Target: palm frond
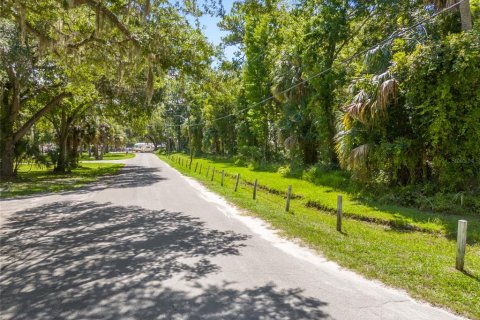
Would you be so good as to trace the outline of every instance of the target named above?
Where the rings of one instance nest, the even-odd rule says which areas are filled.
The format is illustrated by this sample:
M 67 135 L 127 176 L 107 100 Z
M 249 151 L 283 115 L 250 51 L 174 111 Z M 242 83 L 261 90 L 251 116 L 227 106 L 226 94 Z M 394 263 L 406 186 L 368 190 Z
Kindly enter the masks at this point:
M 350 152 L 350 140 L 349 138 L 350 134 L 350 130 L 339 130 L 335 136 L 335 150 L 339 160 L 341 168 L 345 168 L 347 166 Z
M 388 104 L 397 99 L 398 89 L 398 83 L 394 77 L 383 82 L 380 86 L 378 91 L 377 106 L 383 114 L 385 113 L 387 108 Z
M 280 102 L 285 102 L 289 100 L 298 100 L 305 96 L 306 92 L 306 88 L 304 84 L 300 83 L 302 79 L 302 73 L 298 58 L 292 55 L 283 56 L 284 59 L 277 60 L 272 76 L 273 83 L 271 90 L 273 97 Z M 294 85 L 296 85 L 294 89 L 286 90 Z
M 364 112 L 368 109 L 370 102 L 371 104 L 371 100 L 369 96 L 366 91 L 362 90 L 361 89 L 353 99 L 352 103 L 348 105 L 344 108 L 345 113 L 346 113 L 353 118 L 365 124 L 367 120 L 365 116 L 367 112 Z
M 291 150 L 297 146 L 298 144 L 298 138 L 295 136 L 290 136 L 286 138 L 284 142 L 284 145 L 287 150 Z
M 372 81 L 375 84 L 379 84 L 384 82 L 392 78 L 392 75 L 390 71 L 388 70 L 380 74 L 373 76 Z
M 365 53 L 364 60 L 364 64 L 366 68 L 370 72 L 376 72 L 379 70 L 384 70 L 388 65 L 391 58 L 391 48 L 392 42 L 391 40 L 384 43 L 369 50 Z
M 366 162 L 368 154 L 371 148 L 369 144 L 363 144 L 351 150 L 349 160 L 349 165 L 351 168 L 356 167 L 360 165 L 362 165 Z

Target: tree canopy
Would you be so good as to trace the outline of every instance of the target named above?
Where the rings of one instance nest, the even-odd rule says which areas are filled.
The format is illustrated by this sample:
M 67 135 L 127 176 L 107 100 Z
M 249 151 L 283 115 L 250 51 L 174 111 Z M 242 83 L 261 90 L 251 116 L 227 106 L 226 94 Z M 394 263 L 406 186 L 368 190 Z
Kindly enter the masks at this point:
M 64 135 L 59 140 L 65 140 L 76 120 L 89 109 L 95 108 L 95 112 L 132 121 L 153 111 L 167 73 L 178 73 L 195 74 L 208 67 L 214 50 L 199 30 L 192 27 L 184 14 L 201 14 L 198 3 L 187 2 L 183 5 L 160 1 L 107 1 L 95 0 L 49 1 L 8 0 L 3 2 L 0 13 L 1 51 L 1 64 L 0 79 L 2 83 L 1 141 L 2 159 L 2 175 L 8 177 L 14 175 L 13 162 L 16 147 L 37 122 L 50 113 L 60 113 L 58 126 L 65 126 L 57 132 Z M 209 5 L 210 11 L 216 7 Z M 66 163 L 59 163 L 60 168 Z
M 480 86 L 479 82 L 480 32 L 477 21 L 480 13 L 480 1 L 369 0 L 365 1 L 313 0 L 286 1 L 278 0 L 247 0 L 234 2 L 231 11 L 226 13 L 218 2 L 184 2 L 119 0 L 113 1 L 89 0 L 54 1 L 6 0 L 1 8 L 0 33 L 2 101 L 1 124 L 2 176 L 14 175 L 14 158 L 35 132 L 49 130 L 59 148 L 56 164 L 60 171 L 76 165 L 76 149 L 83 144 L 96 145 L 103 150 L 108 141 L 127 141 L 135 137 L 144 137 L 159 147 L 196 154 L 207 153 L 230 157 L 257 166 L 268 163 L 287 163 L 291 170 L 317 165 L 324 168 L 346 170 L 362 185 L 393 186 L 425 185 L 431 191 L 471 191 L 480 188 Z M 203 14 L 220 14 L 219 27 L 228 32 L 223 41 L 225 45 L 237 45 L 238 51 L 232 61 L 226 60 L 191 21 Z
M 195 116 L 184 113 L 181 119 L 176 114 L 164 113 L 163 118 L 174 128 L 189 127 L 190 131 L 177 129 L 176 134 L 178 150 L 193 148 L 198 152 L 229 156 L 258 165 L 274 162 L 289 162 L 292 169 L 315 165 L 351 171 L 353 179 L 364 185 L 403 186 L 410 185 L 428 185 L 435 190 L 464 191 L 478 190 L 480 185 L 478 136 L 479 132 L 480 93 L 478 70 L 480 59 L 478 18 L 480 5 L 479 1 L 302 1 L 292 2 L 251 0 L 234 3 L 231 12 L 224 16 L 219 26 L 230 33 L 223 39 L 226 45 L 238 45 L 241 57 L 213 69 L 209 74 L 186 89 L 197 92 L 197 99 L 183 101 L 180 111 L 195 108 Z M 204 143 L 189 144 L 189 136 Z

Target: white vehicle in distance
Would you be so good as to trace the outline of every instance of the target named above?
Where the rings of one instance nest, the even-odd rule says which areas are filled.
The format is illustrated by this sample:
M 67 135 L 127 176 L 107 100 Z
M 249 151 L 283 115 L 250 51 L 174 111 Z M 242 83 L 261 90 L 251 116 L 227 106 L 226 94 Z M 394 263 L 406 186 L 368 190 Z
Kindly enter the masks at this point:
M 154 145 L 151 143 L 147 143 L 142 142 L 134 144 L 133 151 L 134 152 L 153 152 L 154 150 Z

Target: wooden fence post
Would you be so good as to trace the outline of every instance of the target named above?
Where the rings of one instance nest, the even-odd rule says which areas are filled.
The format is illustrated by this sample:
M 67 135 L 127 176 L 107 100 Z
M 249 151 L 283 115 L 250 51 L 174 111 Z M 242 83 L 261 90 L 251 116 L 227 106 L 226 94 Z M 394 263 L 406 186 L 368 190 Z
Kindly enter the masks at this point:
M 253 200 L 256 200 L 257 186 L 257 179 L 255 179 L 253 193 Z
M 225 185 L 224 184 L 224 178 L 225 172 L 226 171 L 222 170 L 221 177 L 221 186 Z
M 285 211 L 287 212 L 289 211 L 290 203 L 291 191 L 292 187 L 293 186 L 289 185 L 287 191 L 286 198 L 286 202 Z
M 342 195 L 338 195 L 337 200 L 337 225 L 336 227 L 337 231 L 341 232 L 342 230 Z
M 208 178 L 210 166 L 209 164 L 206 172 L 206 177 Z
M 189 164 L 189 168 L 191 171 L 193 159 L 191 159 Z
M 214 166 L 212 173 L 211 181 L 213 181 L 214 180 L 215 168 Z
M 240 174 L 238 173 L 237 172 L 236 183 L 235 188 L 235 192 L 237 192 L 239 183 Z
M 464 269 L 464 259 L 466 246 L 467 228 L 467 221 L 465 220 L 458 220 L 457 244 L 456 265 L 456 269 L 463 271 Z
M 198 163 L 197 161 L 194 172 L 196 173 L 197 171 Z

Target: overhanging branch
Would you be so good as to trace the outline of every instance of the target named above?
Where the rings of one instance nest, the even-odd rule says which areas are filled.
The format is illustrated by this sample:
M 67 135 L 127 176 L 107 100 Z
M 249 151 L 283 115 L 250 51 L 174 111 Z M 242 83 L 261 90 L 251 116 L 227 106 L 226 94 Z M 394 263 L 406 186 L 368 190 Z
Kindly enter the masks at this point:
M 56 96 L 47 103 L 43 108 L 38 111 L 23 125 L 15 132 L 13 140 L 14 143 L 18 142 L 36 122 L 46 113 L 51 110 L 55 107 L 64 99 L 73 95 L 65 92 Z
M 120 20 L 114 13 L 101 3 L 95 0 L 74 0 L 74 6 L 79 6 L 85 4 L 93 9 L 98 10 L 108 18 L 110 22 L 112 22 L 124 35 L 128 39 L 134 43 L 135 45 L 139 46 L 141 45 L 138 39 L 130 31 Z

